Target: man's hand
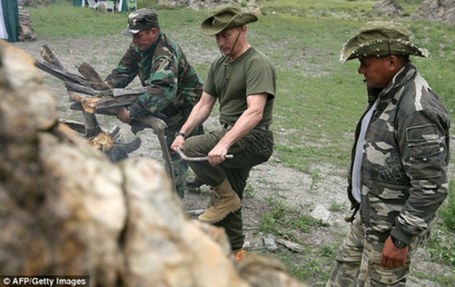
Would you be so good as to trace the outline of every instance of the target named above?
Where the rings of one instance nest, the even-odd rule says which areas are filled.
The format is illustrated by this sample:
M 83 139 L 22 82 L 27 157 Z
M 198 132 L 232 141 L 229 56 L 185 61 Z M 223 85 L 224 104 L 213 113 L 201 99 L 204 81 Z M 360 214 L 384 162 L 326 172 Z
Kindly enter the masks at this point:
M 184 146 L 185 138 L 182 136 L 176 136 L 170 147 L 173 151 L 177 151 L 177 149 L 184 150 Z
M 396 247 L 393 242 L 391 236 L 389 236 L 386 240 L 384 244 L 381 260 L 381 264 L 383 267 L 390 268 L 396 268 L 404 266 L 406 264 L 409 248 L 408 246 L 401 248 Z
M 228 150 L 228 149 L 220 145 L 220 143 L 218 143 L 208 154 L 208 159 L 209 163 L 213 166 L 216 166 L 220 164 L 225 160 Z
M 117 114 L 117 118 L 124 123 L 130 124 L 131 120 L 129 116 L 129 113 L 127 109 L 128 108 L 122 107 L 118 110 Z

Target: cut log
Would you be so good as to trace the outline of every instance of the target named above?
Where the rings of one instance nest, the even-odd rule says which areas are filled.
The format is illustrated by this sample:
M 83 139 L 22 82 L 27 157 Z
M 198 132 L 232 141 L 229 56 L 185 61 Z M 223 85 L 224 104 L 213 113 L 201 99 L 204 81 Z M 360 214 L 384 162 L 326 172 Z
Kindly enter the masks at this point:
M 78 70 L 80 74 L 84 76 L 85 78 L 93 83 L 97 83 L 97 88 L 101 90 L 107 90 L 111 88 L 105 81 L 103 81 L 98 73 L 92 66 L 85 62 L 84 62 L 78 66 Z
M 35 63 L 36 67 L 65 82 L 79 83 L 80 84 L 86 86 L 90 84 L 82 77 L 76 74 L 66 71 L 66 69 L 61 69 L 53 64 L 36 60 Z
M 104 152 L 113 162 L 127 157 L 127 154 L 139 148 L 142 141 L 138 138 L 129 143 L 125 143 L 117 142 L 117 137 L 103 131 L 98 122 L 95 114 L 100 114 L 113 116 L 117 115 L 119 107 L 128 106 L 135 102 L 138 96 L 148 90 L 148 88 L 130 89 L 111 89 L 108 84 L 104 82 L 98 73 L 92 66 L 85 62 L 78 66 L 78 71 L 82 76 L 70 72 L 66 69 L 47 45 L 43 45 L 41 49 L 40 54 L 44 62 L 35 60 L 35 66 L 53 76 L 63 81 L 67 90 L 71 104 L 69 109 L 78 110 L 82 113 L 85 124 L 80 124 L 73 122 L 65 122 L 73 129 L 84 134 L 84 137 L 89 139 L 92 144 Z M 159 134 L 164 137 L 162 129 Z M 171 168 L 169 168 L 170 173 L 173 174 Z
M 45 44 L 44 44 L 41 49 L 40 51 L 40 55 L 45 61 L 59 69 L 64 71 L 65 70 L 66 70 L 59 60 L 57 58 L 51 49 Z
M 60 62 L 52 51 L 47 45 L 43 45 L 40 55 L 46 62 L 36 61 L 35 65 L 40 69 L 49 74 L 60 79 L 65 82 L 65 86 L 69 94 L 70 101 L 76 103 L 80 103 L 84 110 L 89 113 L 99 113 L 112 115 L 112 109 L 116 110 L 122 106 L 128 106 L 135 102 L 138 96 L 148 91 L 149 87 L 145 87 L 130 89 L 122 89 L 114 88 L 110 89 L 108 85 L 101 78 L 96 70 L 92 66 L 85 62 L 78 66 L 78 70 L 83 76 L 83 77 L 68 71 Z
M 125 96 L 121 97 L 101 96 L 95 96 L 91 97 L 86 97 L 81 99 L 81 103 L 85 111 L 92 113 L 96 113 L 97 110 L 102 109 L 116 108 L 124 106 L 128 106 L 132 104 L 137 100 L 137 96 Z
M 94 95 L 100 94 L 102 92 L 99 90 L 97 90 L 85 85 L 73 82 L 67 82 L 69 81 L 65 82 L 65 86 L 68 92 L 75 92 L 93 96 Z

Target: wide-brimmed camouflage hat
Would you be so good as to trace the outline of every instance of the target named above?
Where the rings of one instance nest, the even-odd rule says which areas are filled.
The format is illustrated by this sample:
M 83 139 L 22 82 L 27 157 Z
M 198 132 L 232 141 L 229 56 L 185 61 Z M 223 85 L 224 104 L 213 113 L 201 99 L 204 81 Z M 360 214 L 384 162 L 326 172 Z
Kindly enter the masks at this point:
M 151 9 L 143 8 L 130 13 L 128 16 L 128 24 L 127 28 L 123 32 L 123 34 L 128 35 L 135 34 L 143 30 L 148 29 L 155 28 L 159 28 L 158 17 L 155 11 Z
M 360 29 L 359 33 L 344 44 L 340 56 L 340 62 L 345 62 L 349 60 L 361 57 L 374 56 L 378 57 L 390 55 L 413 55 L 423 57 L 428 57 L 429 54 L 427 50 L 420 48 L 411 41 L 411 33 L 405 26 L 400 23 L 389 21 L 372 21 L 367 23 L 364 27 Z
M 254 22 L 258 20 L 257 16 L 251 13 L 245 12 L 240 8 L 235 6 L 227 5 L 223 5 L 216 8 L 212 13 L 213 14 L 202 21 L 201 26 L 201 31 L 206 35 L 212 36 L 217 34 L 225 30 L 236 27 L 242 26 L 249 23 Z

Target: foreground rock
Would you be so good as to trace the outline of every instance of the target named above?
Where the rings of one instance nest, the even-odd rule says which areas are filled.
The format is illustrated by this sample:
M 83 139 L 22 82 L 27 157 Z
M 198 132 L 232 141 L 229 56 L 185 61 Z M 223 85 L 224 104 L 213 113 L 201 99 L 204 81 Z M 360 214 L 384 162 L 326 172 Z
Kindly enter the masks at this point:
M 0 240 L 0 274 L 27 275 L 79 275 L 90 276 L 90 286 L 246 286 L 280 286 L 303 286 L 288 275 L 279 263 L 263 257 L 253 258 L 237 267 L 230 258 L 228 242 L 223 230 L 192 221 L 184 214 L 181 201 L 171 190 L 171 185 L 163 167 L 158 162 L 143 158 L 130 159 L 114 164 L 102 153 L 89 145 L 66 125 L 59 123 L 56 111 L 56 100 L 44 85 L 40 74 L 34 67 L 33 59 L 24 52 L 0 40 L 0 148 L 0 226 L 2 233 Z M 269 270 L 265 278 L 260 271 Z

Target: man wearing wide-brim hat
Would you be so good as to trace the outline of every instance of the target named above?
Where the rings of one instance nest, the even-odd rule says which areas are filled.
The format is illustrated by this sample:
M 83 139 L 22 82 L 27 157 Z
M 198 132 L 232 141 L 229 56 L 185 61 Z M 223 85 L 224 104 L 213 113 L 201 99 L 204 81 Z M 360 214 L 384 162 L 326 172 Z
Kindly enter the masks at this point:
M 193 109 L 188 120 L 181 128 L 179 134 L 171 147 L 175 149 L 181 148 L 187 156 L 208 156 L 208 162 L 188 162 L 200 181 L 213 187 L 209 209 L 199 216 L 198 220 L 220 226 L 225 229 L 236 257 L 241 260 L 245 254 L 243 249 L 244 237 L 242 228 L 241 201 L 248 176 L 252 167 L 268 160 L 273 152 L 273 135 L 271 130 L 272 112 L 276 89 L 275 67 L 270 59 L 249 44 L 247 40 L 247 24 L 258 21 L 258 17 L 235 6 L 219 6 L 201 24 L 202 33 L 215 37 L 217 45 L 222 55 L 211 64 L 203 89 L 204 89 L 201 99 Z M 219 101 L 219 120 L 221 125 L 218 130 L 203 135 L 190 138 L 185 141 L 185 136 L 209 117 L 216 101 Z M 233 158 L 227 158 L 227 154 L 232 154 Z
M 360 62 L 358 73 L 363 75 L 368 93 L 368 106 L 357 126 L 349 176 L 348 195 L 353 212 L 346 220 L 351 223 L 350 229 L 335 258 L 335 265 L 326 286 L 405 286 L 410 267 L 412 254 L 428 237 L 438 209 L 447 196 L 448 189 L 447 168 L 449 160 L 449 115 L 439 98 L 410 62 L 410 56 L 428 57 L 428 52 L 412 42 L 410 32 L 404 25 L 394 22 L 375 21 L 367 23 L 359 32 L 344 45 L 340 58 L 341 62 L 357 58 Z

